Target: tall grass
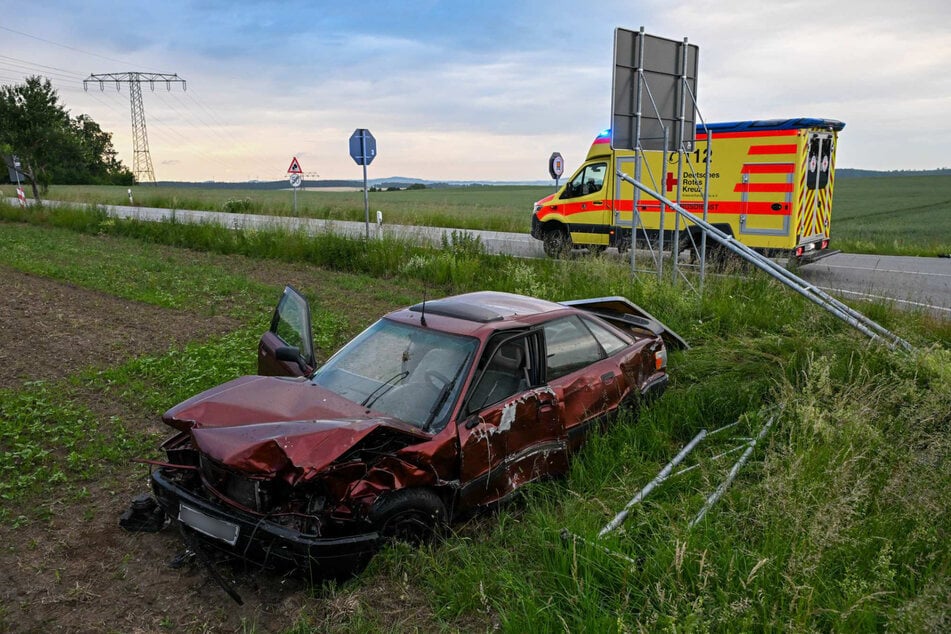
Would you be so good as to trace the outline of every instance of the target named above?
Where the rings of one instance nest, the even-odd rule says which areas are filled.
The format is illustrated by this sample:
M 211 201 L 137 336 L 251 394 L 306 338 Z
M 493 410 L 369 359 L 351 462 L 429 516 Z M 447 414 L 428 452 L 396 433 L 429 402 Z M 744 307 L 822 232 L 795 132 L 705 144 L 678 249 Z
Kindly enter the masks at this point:
M 447 240 L 441 249 L 424 249 L 400 242 L 361 242 L 338 237 L 232 232 L 221 228 L 122 221 L 66 210 L 25 217 L 0 207 L 5 218 L 63 227 L 95 237 L 81 254 L 44 250 L 41 256 L 81 271 L 99 266 L 97 252 L 133 238 L 147 254 L 154 243 L 297 262 L 309 261 L 338 270 L 385 277 L 392 286 L 420 284 L 454 293 L 485 288 L 535 294 L 553 299 L 620 294 L 639 302 L 691 341 L 692 350 L 670 354 L 671 386 L 662 399 L 595 437 L 576 458 L 566 479 L 530 485 L 515 502 L 459 525 L 441 546 L 420 550 L 397 548 L 385 552 L 355 584 L 334 590 L 338 594 L 376 587 L 410 589 L 435 617 L 421 628 L 524 631 L 947 631 L 951 622 L 951 551 L 951 365 L 947 325 L 879 308 L 884 320 L 924 350 L 909 356 L 874 345 L 798 297 L 760 277 L 711 279 L 701 297 L 648 279 L 631 279 L 626 268 L 606 260 L 530 261 L 486 255 L 475 240 Z M 105 372 L 111 397 L 137 399 L 157 409 L 234 374 L 248 371 L 259 321 L 231 336 L 155 357 L 137 359 Z M 668 480 L 633 511 L 621 530 L 599 541 L 597 531 L 701 428 L 714 429 L 736 420 L 739 426 L 704 443 L 685 464 L 698 467 Z M 712 459 L 754 435 L 772 415 L 776 422 L 730 490 L 694 529 L 687 527 L 706 497 L 721 482 L 734 458 Z M 302 614 L 298 630 L 381 630 L 393 626 L 367 608 L 329 622 L 319 614 Z M 26 268 L 31 227 L 3 224 L 1 263 Z M 343 340 L 361 327 L 332 312 L 326 315 L 327 346 Z M 59 441 L 33 436 L 32 443 L 56 455 Z M 29 419 L 29 405 L 13 409 L 16 420 Z M 202 253 L 192 251 L 188 267 L 202 267 Z M 34 394 L 28 385 L 10 398 Z M 50 266 L 53 275 L 67 275 L 62 266 Z

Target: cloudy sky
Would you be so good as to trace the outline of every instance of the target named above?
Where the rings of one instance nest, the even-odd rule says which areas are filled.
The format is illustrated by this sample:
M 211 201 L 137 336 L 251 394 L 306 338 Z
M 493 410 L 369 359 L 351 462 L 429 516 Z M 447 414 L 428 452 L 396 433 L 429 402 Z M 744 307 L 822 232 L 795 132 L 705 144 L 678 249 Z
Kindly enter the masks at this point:
M 806 116 L 839 119 L 848 124 L 840 138 L 838 167 L 874 169 L 925 169 L 951 166 L 951 3 L 946 0 L 770 0 L 645 0 L 572 2 L 560 0 L 350 2 L 241 0 L 165 1 L 55 0 L 36 2 L 0 0 L 0 84 L 18 83 L 31 73 L 49 77 L 72 115 L 87 113 L 112 133 L 122 161 L 132 167 L 132 135 L 128 86 L 83 89 L 83 79 L 94 73 L 177 73 L 188 86 L 143 88 L 149 145 L 158 180 L 230 181 L 283 178 L 293 155 L 305 171 L 323 179 L 360 178 L 363 172 L 349 157 L 347 140 L 355 128 L 369 128 L 378 142 L 378 157 L 369 168 L 370 178 L 397 176 L 453 180 L 546 180 L 548 156 L 554 151 L 563 153 L 569 172 L 581 162 L 594 135 L 610 125 L 614 28 L 619 26 L 677 40 L 685 38 L 700 47 L 699 106 L 705 121 Z

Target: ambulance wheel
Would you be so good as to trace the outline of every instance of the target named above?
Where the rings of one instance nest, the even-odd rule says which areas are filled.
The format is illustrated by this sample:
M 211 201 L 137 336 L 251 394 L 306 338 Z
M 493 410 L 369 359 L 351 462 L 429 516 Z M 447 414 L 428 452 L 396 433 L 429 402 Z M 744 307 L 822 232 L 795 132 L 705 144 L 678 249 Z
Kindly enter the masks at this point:
M 566 231 L 560 228 L 550 230 L 545 233 L 543 239 L 543 247 L 547 256 L 554 258 L 558 258 L 566 256 L 570 251 L 572 247 L 571 240 Z

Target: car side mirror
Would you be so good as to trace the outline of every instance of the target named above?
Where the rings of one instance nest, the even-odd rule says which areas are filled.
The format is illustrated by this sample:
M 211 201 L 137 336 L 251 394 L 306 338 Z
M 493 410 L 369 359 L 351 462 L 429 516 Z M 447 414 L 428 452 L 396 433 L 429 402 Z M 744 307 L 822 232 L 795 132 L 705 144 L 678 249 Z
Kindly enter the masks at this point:
M 298 347 L 290 346 L 281 346 L 275 349 L 275 355 L 276 359 L 282 361 L 299 363 L 300 357 L 300 350 Z
M 472 429 L 478 425 L 480 421 L 480 417 L 474 413 L 466 422 L 464 426 L 468 430 Z

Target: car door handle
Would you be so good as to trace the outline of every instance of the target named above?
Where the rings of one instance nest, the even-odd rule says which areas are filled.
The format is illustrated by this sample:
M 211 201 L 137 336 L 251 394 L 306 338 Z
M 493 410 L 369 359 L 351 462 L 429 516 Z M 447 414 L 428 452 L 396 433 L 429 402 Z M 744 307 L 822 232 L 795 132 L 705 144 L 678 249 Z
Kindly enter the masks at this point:
M 592 204 L 594 205 L 601 206 L 603 205 L 603 201 L 593 201 Z
M 607 384 L 612 383 L 616 375 L 612 372 L 607 372 L 600 377 L 603 384 Z

